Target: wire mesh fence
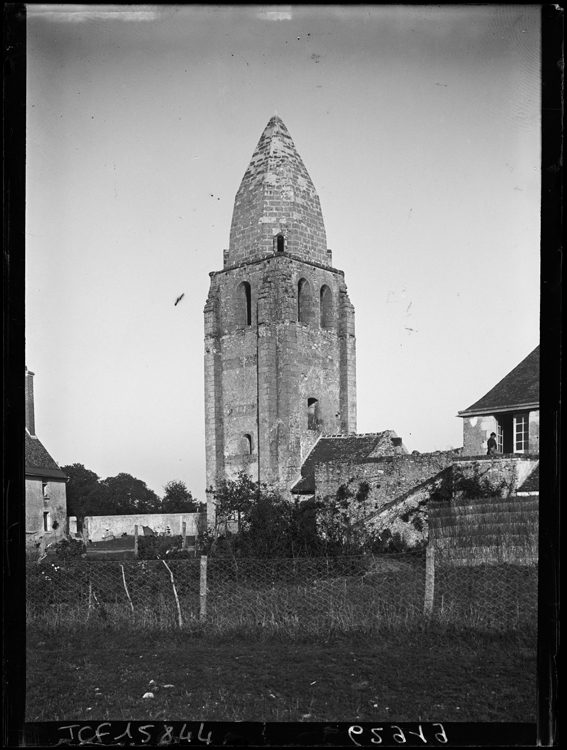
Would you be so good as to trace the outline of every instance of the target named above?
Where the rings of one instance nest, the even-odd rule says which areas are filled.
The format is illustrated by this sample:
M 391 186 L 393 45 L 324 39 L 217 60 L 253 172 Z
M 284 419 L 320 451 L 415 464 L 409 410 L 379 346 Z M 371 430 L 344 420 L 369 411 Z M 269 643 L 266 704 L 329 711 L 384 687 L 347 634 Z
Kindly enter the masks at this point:
M 27 565 L 27 621 L 62 626 L 88 623 L 123 626 L 169 628 L 198 626 L 216 632 L 262 627 L 267 629 L 317 633 L 333 630 L 348 632 L 418 624 L 428 618 L 458 625 L 488 628 L 511 628 L 526 624 L 535 625 L 537 613 L 537 566 L 506 564 L 456 564 L 446 559 L 422 552 L 353 557 L 277 559 L 213 558 L 170 560 L 79 561 L 67 564 L 49 559 Z

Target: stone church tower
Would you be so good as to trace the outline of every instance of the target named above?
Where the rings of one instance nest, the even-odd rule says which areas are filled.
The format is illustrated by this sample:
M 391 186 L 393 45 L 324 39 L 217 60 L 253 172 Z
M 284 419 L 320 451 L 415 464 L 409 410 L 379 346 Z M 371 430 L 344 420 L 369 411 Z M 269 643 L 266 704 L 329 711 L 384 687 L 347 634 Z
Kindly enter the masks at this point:
M 354 309 L 348 297 L 343 272 L 332 267 L 319 199 L 308 173 L 281 118 L 273 116 L 265 128 L 237 192 L 232 219 L 229 249 L 224 251 L 224 269 L 211 273 L 211 286 L 205 309 L 205 399 L 207 488 L 224 478 L 234 478 L 240 470 L 246 470 L 254 481 L 262 481 L 285 494 L 300 475 L 302 463 L 321 434 L 344 434 L 356 432 L 356 399 Z

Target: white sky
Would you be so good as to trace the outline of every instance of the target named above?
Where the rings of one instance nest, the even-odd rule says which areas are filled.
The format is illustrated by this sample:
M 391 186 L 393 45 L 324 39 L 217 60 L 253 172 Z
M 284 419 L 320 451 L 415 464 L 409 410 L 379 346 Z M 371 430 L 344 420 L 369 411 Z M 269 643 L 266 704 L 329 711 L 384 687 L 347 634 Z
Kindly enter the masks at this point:
M 209 6 L 29 5 L 28 14 L 26 364 L 35 374 L 36 432 L 58 464 L 81 463 L 104 478 L 124 471 L 141 479 L 160 495 L 167 480 L 182 479 L 198 499 L 205 500 L 203 313 L 211 271 L 220 270 L 228 238 L 235 194 L 260 136 L 274 112 L 284 120 L 319 194 L 334 266 L 343 270 L 356 313 L 358 432 L 395 429 L 409 450 L 430 451 L 462 446 L 462 420 L 454 416 L 486 393 L 537 345 L 539 336 L 540 148 L 540 6 Z

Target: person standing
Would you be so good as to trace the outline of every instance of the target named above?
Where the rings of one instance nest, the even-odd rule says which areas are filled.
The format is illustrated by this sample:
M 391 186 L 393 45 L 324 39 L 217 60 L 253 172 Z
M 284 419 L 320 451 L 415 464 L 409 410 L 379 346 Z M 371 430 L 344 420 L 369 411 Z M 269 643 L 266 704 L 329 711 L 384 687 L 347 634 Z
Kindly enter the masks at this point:
M 487 455 L 495 455 L 497 452 L 497 448 L 496 433 L 492 432 L 487 442 Z

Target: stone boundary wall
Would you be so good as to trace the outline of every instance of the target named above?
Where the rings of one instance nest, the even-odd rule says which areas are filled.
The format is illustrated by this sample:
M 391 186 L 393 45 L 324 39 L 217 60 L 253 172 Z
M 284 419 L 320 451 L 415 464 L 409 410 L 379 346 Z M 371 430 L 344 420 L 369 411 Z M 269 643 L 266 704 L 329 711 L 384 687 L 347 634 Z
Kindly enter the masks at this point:
M 183 520 L 186 524 L 186 536 L 196 536 L 201 524 L 206 523 L 206 513 L 171 513 L 164 514 L 114 515 L 85 517 L 83 528 L 87 530 L 88 538 L 93 542 L 101 541 L 104 537 L 112 535 L 118 538 L 124 534 L 134 536 L 134 525 L 138 525 L 139 535 L 143 534 L 142 526 L 150 527 L 156 534 L 165 534 L 168 528 L 172 535 L 181 535 Z M 77 533 L 76 517 L 69 517 L 69 531 L 72 535 Z

